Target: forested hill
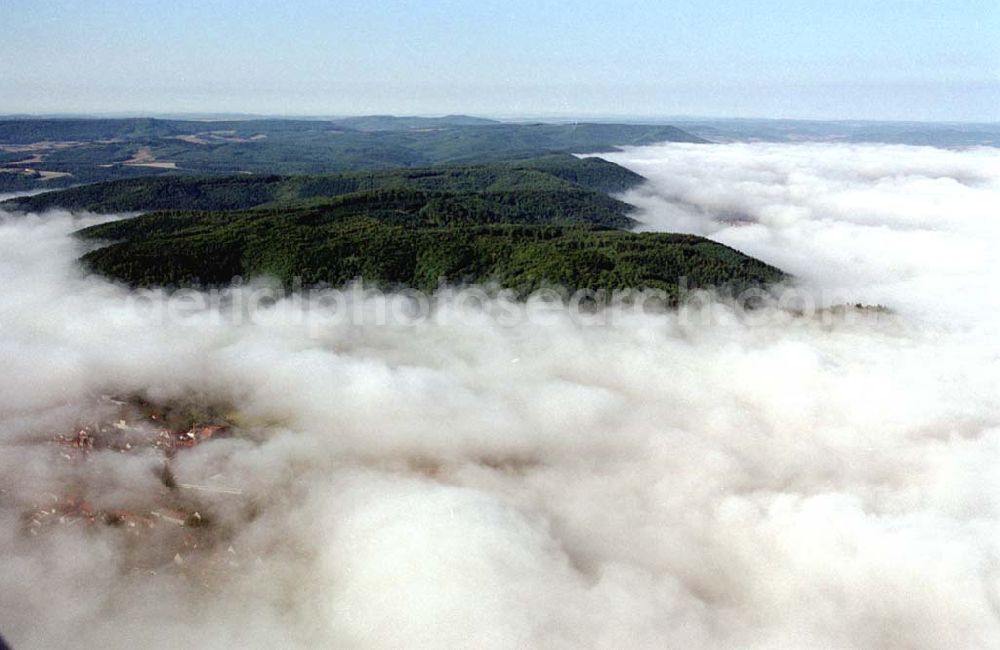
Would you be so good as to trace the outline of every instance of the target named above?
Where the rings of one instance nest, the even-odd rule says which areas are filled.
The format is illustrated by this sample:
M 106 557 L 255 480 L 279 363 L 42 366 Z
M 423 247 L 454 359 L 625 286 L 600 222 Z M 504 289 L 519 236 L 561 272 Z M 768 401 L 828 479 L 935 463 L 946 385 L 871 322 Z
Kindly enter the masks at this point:
M 9 201 L 4 208 L 38 211 L 56 207 L 104 212 L 152 211 L 81 231 L 80 235 L 99 244 L 81 260 L 89 269 L 134 286 L 226 285 L 234 277 L 273 276 L 286 283 L 339 285 L 359 278 L 381 286 L 432 289 L 440 283 L 494 283 L 524 293 L 549 284 L 575 289 L 656 288 L 676 298 L 683 277 L 690 287 L 727 287 L 734 290 L 776 282 L 784 277 L 779 270 L 709 240 L 691 236 L 631 233 L 631 206 L 608 195 L 641 184 L 643 177 L 605 160 L 560 154 L 519 161 L 316 175 L 159 176 L 94 184 Z
M 451 218 L 434 203 L 434 195 L 402 191 L 346 195 L 317 205 L 231 212 L 189 213 L 160 212 L 90 228 L 79 233 L 84 238 L 114 242 L 85 255 L 82 262 L 92 270 L 135 286 L 207 286 L 228 284 L 235 277 L 271 276 L 289 284 L 341 286 L 356 279 L 384 287 L 414 287 L 431 291 L 441 283 L 495 283 L 523 294 L 544 286 L 611 291 L 632 288 L 658 288 L 674 299 L 679 295 L 681 277 L 691 287 L 715 287 L 729 292 L 779 281 L 785 276 L 777 269 L 720 244 L 695 236 L 654 233 L 639 234 L 593 226 L 562 226 L 502 223 L 484 224 L 476 218 Z M 489 208 L 479 216 L 497 213 Z
M 696 236 L 632 232 L 631 206 L 609 195 L 640 185 L 644 178 L 606 160 L 569 155 L 664 141 L 699 142 L 697 138 L 669 126 L 594 124 L 510 124 L 460 116 L 413 118 L 377 116 L 339 120 L 254 120 L 219 122 L 164 120 L 40 120 L 0 121 L 0 180 L 16 178 L 34 188 L 73 183 L 76 187 L 8 201 L 4 209 L 41 212 L 54 207 L 108 213 L 145 212 L 79 232 L 94 245 L 81 261 L 89 269 L 132 286 L 203 286 L 228 284 L 235 277 L 271 276 L 287 284 L 340 286 L 355 279 L 385 287 L 435 288 L 441 283 L 491 283 L 523 293 L 552 284 L 570 290 L 660 289 L 676 299 L 682 284 L 733 291 L 783 280 L 782 271 L 720 244 Z
M 286 176 L 270 175 L 186 176 L 166 175 L 92 184 L 8 201 L 3 207 L 23 211 L 41 211 L 55 207 L 104 213 L 162 210 L 235 210 L 270 203 L 384 189 L 413 189 L 460 193 L 483 192 L 492 196 L 521 194 L 524 199 L 544 193 L 559 193 L 573 204 L 565 206 L 585 215 L 592 206 L 590 222 L 625 227 L 631 223 L 625 216 L 630 207 L 604 195 L 624 191 L 644 181 L 640 175 L 600 158 L 581 159 L 565 154 L 526 160 L 482 165 L 386 170 L 320 175 Z M 622 218 L 610 220 L 598 213 L 608 210 Z
M 671 126 L 628 124 L 603 124 L 503 123 L 463 116 L 435 118 L 404 118 L 376 116 L 335 120 L 271 120 L 263 119 L 216 121 L 139 119 L 34 119 L 0 120 L 0 191 L 27 190 L 169 173 L 200 174 L 248 173 L 283 174 L 317 174 L 333 172 L 451 164 L 467 164 L 535 157 L 552 153 L 582 153 L 608 151 L 624 145 L 640 145 L 666 141 L 699 142 L 703 140 Z
M 497 121 L 460 115 L 435 118 L 374 115 L 325 120 L 315 119 L 270 119 L 266 118 L 228 119 L 89 118 L 0 118 L 0 143 L 22 144 L 46 141 L 76 141 L 155 139 L 198 134 L 241 137 L 257 135 L 276 136 L 283 134 L 361 131 L 389 131 L 501 124 Z

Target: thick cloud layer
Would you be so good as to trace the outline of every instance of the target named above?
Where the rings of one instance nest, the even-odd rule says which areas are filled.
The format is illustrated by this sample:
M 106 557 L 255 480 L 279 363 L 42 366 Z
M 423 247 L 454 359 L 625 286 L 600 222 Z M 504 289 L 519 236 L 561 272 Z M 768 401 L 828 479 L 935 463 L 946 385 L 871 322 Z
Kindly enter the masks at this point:
M 707 147 L 672 145 L 637 149 L 605 156 L 647 176 L 653 181 L 628 194 L 625 198 L 640 207 L 644 229 L 691 232 L 706 235 L 780 266 L 813 288 L 870 303 L 891 304 L 895 309 L 949 321 L 961 316 L 979 319 L 987 305 L 1000 314 L 1000 303 L 993 285 L 1000 272 L 1000 262 L 993 249 L 1000 238 L 1000 155 L 995 147 L 958 151 L 898 145 L 838 145 L 811 143 L 807 144 L 737 144 Z
M 709 320 L 693 313 L 625 314 L 597 327 L 551 312 L 545 320 L 506 327 L 494 316 L 442 297 L 428 321 L 377 326 L 313 314 L 305 325 L 298 306 L 282 304 L 254 322 L 235 324 L 208 311 L 164 319 L 154 303 L 76 270 L 70 232 L 92 218 L 61 214 L 5 219 L 0 226 L 0 353 L 5 371 L 0 378 L 0 630 L 16 648 L 91 647 L 624 648 L 887 648 L 996 647 L 1000 642 L 1000 376 L 993 280 L 1000 156 L 992 151 L 949 152 L 923 148 L 786 145 L 672 146 L 631 150 L 616 157 L 653 180 L 634 195 L 651 227 L 702 232 L 783 266 L 811 293 L 840 289 L 848 300 L 883 303 L 895 313 L 837 320 L 767 311 L 742 319 L 720 307 Z M 47 440 L 87 415 L 95 393 L 225 401 L 238 409 L 241 434 L 179 453 L 172 468 L 178 483 L 235 488 L 198 493 L 199 505 L 225 535 L 190 555 L 231 554 L 223 574 L 208 582 L 186 579 L 169 558 L 153 570 L 134 571 L 131 550 L 118 528 L 61 526 L 34 537 L 25 534 L 22 515 L 41 495 L 75 489 L 101 508 L 137 508 L 163 490 L 150 455 L 98 453 L 85 465 L 62 462 Z

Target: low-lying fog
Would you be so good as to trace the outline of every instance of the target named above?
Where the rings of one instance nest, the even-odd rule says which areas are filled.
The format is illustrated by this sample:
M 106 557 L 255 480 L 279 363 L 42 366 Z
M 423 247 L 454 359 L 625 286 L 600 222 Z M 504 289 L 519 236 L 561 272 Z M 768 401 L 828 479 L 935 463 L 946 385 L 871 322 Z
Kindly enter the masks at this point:
M 0 631 L 16 650 L 35 648 L 742 648 L 984 648 L 1000 646 L 1000 351 L 997 341 L 1000 149 L 953 151 L 903 146 L 733 144 L 648 146 L 607 156 L 652 180 L 629 194 L 647 228 L 702 233 L 782 267 L 821 303 L 875 303 L 891 309 L 835 318 L 762 310 L 741 318 L 718 306 L 710 319 L 693 313 L 621 314 L 600 326 L 558 315 L 507 327 L 488 313 L 442 298 L 432 319 L 392 325 L 302 319 L 289 304 L 254 322 L 237 323 L 203 312 L 170 319 L 126 291 L 76 269 L 73 231 L 96 218 L 62 213 L 1 218 L 0 232 Z M 178 453 L 170 466 L 176 484 L 209 487 L 187 496 L 211 522 L 194 544 L 175 554 L 176 537 L 69 519 L 33 532 L 28 514 L 71 493 L 99 510 L 152 510 L 164 497 L 161 455 L 94 451 L 83 461 L 64 458 L 52 439 L 91 417 L 99 395 L 226 404 L 236 413 L 237 433 Z M 187 569 L 228 557 L 209 577 Z

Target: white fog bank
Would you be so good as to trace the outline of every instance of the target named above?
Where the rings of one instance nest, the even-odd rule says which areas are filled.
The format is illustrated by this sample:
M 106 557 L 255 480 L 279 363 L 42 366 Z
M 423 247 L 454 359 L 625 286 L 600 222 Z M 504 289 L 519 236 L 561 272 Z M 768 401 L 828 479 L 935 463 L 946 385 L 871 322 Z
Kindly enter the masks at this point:
M 631 149 L 603 156 L 646 176 L 651 181 L 624 196 L 639 207 L 640 229 L 688 232 L 705 235 L 780 266 L 811 287 L 858 298 L 861 302 L 885 304 L 927 318 L 950 321 L 956 318 L 980 319 L 987 305 L 994 314 L 1000 314 L 1000 300 L 994 284 L 1000 275 L 1000 263 L 994 249 L 1000 238 L 1000 149 L 982 148 L 962 151 L 900 145 L 778 144 L 741 144 L 707 146 L 676 144 Z
M 808 291 L 843 290 L 850 301 L 885 304 L 894 313 L 831 323 L 818 318 L 738 318 L 721 310 L 710 323 L 678 314 L 625 314 L 599 327 L 560 317 L 505 327 L 488 314 L 440 300 L 433 318 L 410 324 L 305 326 L 291 306 L 257 322 L 235 324 L 201 313 L 165 320 L 137 307 L 129 291 L 79 272 L 72 231 L 93 217 L 54 214 L 0 219 L 0 634 L 17 650 L 57 648 L 664 648 L 990 648 L 1000 646 L 1000 357 L 995 337 L 1000 152 L 847 145 L 668 145 L 609 155 L 652 180 L 630 194 L 650 228 L 702 233 L 791 271 Z M 171 465 L 177 484 L 225 488 L 196 492 L 189 502 L 213 522 L 203 546 L 158 554 L 169 540 L 150 533 L 137 548 L 120 526 L 56 524 L 30 536 L 24 516 L 50 495 L 79 494 L 96 508 L 141 510 L 164 498 L 157 455 L 95 451 L 84 462 L 66 461 L 49 441 L 89 416 L 100 393 L 225 402 L 239 412 L 237 433 L 178 453 Z M 209 580 L 191 579 L 184 568 L 219 556 L 222 569 Z

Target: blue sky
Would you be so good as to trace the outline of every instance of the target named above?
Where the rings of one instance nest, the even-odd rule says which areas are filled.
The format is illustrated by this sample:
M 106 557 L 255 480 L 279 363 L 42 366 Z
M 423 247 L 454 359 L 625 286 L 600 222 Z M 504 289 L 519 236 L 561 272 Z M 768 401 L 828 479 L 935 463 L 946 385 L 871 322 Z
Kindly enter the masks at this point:
M 240 0 L 149 2 L 68 1 L 24 2 L 0 0 L 0 112 L 192 112 L 221 111 L 292 114 L 435 113 L 461 112 L 492 115 L 679 115 L 1000 121 L 1000 3 L 996 0 L 820 0 L 636 1 L 584 0 L 573 3 L 541 0 L 295 2 Z

